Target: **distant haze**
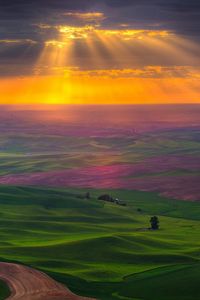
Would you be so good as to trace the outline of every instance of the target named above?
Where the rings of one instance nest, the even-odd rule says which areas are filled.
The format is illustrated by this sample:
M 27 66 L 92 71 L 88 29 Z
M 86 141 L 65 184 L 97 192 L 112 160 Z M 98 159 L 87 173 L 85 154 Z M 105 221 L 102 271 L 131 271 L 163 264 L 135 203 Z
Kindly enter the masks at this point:
M 200 126 L 200 105 L 140 105 L 116 106 L 112 105 L 108 106 L 85 106 L 61 106 L 47 105 L 45 106 L 1 106 L 0 118 L 0 126 L 1 130 L 10 131 L 16 131 L 20 129 L 21 133 L 31 131 L 38 130 L 46 133 L 50 130 L 65 134 L 78 135 L 85 130 L 84 134 L 91 135 L 99 133 L 99 135 L 101 130 L 105 130 L 106 135 L 113 134 L 113 131 L 121 135 L 124 130 L 132 132 L 136 131 L 147 131 L 157 129 L 187 127 L 196 127 Z

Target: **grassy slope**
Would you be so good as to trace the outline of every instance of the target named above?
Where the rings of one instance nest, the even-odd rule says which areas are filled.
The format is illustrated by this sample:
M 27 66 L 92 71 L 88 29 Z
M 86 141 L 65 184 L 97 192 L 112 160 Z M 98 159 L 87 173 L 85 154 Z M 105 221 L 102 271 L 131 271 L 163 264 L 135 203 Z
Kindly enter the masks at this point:
M 82 190 L 69 190 L 23 187 L 0 187 L 0 254 L 1 260 L 15 261 L 27 264 L 45 271 L 58 280 L 65 283 L 76 292 L 85 295 L 97 297 L 104 300 L 109 299 L 155 299 L 154 294 L 157 300 L 188 300 L 197 299 L 200 295 L 200 287 L 198 283 L 200 272 L 199 264 L 200 232 L 200 205 L 196 203 L 174 201 L 160 197 L 153 193 L 126 191 L 111 191 L 112 195 L 121 198 L 128 203 L 128 207 L 120 207 L 113 204 L 105 204 L 96 200 L 97 195 L 107 191 L 91 191 L 93 198 L 89 200 L 80 199 L 76 196 L 85 192 Z M 149 217 L 153 214 L 160 215 L 161 229 L 156 232 L 147 231 Z M 137 212 L 138 207 L 143 212 Z

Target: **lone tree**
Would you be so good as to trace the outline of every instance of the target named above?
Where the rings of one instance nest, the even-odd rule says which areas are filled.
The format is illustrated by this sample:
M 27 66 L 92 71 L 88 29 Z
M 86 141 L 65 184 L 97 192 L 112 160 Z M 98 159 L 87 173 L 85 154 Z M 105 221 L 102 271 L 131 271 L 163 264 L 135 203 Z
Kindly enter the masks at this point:
M 151 229 L 154 230 L 158 230 L 159 228 L 159 220 L 157 216 L 152 216 L 154 217 L 151 217 L 150 221 L 151 225 Z

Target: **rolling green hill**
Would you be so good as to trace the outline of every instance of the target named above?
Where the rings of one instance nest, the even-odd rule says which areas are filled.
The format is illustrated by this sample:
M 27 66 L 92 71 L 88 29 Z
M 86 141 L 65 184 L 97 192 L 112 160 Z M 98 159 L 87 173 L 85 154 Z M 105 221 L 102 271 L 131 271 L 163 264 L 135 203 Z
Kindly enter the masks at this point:
M 82 198 L 86 190 L 21 187 L 11 187 L 1 186 L 0 191 L 0 257 L 1 261 L 12 261 L 26 264 L 44 271 L 59 281 L 64 283 L 75 292 L 87 296 L 91 296 L 104 300 L 130 299 L 157 300 L 196 300 L 200 294 L 199 280 L 200 276 L 200 205 L 196 203 L 178 201 L 162 198 L 155 193 L 117 190 L 109 191 L 90 190 L 91 200 Z M 107 203 L 97 200 L 98 195 L 106 192 L 127 202 L 126 208 L 112 203 Z M 150 217 L 155 214 L 159 216 L 161 226 L 159 231 L 148 231 Z M 4 298 L 4 288 L 1 288 L 1 292 Z

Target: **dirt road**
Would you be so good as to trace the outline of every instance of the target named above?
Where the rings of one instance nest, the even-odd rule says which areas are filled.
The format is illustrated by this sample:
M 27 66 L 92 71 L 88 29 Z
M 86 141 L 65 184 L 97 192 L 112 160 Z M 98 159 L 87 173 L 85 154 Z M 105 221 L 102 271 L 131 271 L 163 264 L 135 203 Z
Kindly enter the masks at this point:
M 63 285 L 50 278 L 50 277 L 43 273 L 34 269 L 24 266 L 16 264 L 4 263 L 0 263 L 0 278 L 7 283 L 11 291 L 11 295 L 6 300 L 92 300 L 91 298 L 87 298 L 78 296 L 74 294 L 68 289 Z

